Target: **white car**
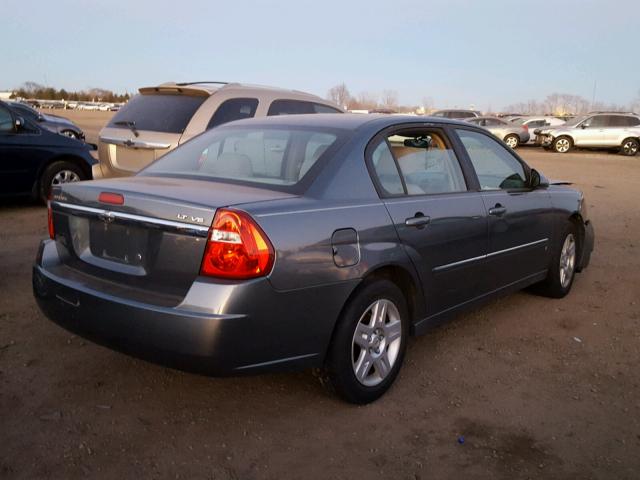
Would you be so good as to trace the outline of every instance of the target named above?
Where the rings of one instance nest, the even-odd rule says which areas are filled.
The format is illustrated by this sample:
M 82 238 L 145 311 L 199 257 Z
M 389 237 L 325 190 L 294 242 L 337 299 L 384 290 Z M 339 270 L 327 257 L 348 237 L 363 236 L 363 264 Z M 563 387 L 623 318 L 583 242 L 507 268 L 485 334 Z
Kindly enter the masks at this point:
M 561 126 L 565 124 L 565 121 L 552 116 L 533 116 L 531 117 L 521 117 L 516 120 L 513 120 L 512 123 L 525 127 L 530 132 L 530 138 L 527 144 L 536 144 L 536 139 L 535 130 L 544 128 Z

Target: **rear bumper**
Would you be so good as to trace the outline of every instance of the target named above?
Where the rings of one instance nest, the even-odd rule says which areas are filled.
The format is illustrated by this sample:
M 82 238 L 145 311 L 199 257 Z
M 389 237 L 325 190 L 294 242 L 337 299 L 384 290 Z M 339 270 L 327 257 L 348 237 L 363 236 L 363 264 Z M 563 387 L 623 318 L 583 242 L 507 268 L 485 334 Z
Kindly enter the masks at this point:
M 284 292 L 274 290 L 266 278 L 249 282 L 220 284 L 204 279 L 195 282 L 184 300 L 175 307 L 166 307 L 113 296 L 92 285 L 64 275 L 65 266 L 56 265 L 57 257 L 54 241 L 44 241 L 33 269 L 33 292 L 40 309 L 52 321 L 70 331 L 96 343 L 133 356 L 175 368 L 211 375 L 226 375 L 309 368 L 322 365 L 336 319 L 343 304 L 355 285 L 348 283 Z

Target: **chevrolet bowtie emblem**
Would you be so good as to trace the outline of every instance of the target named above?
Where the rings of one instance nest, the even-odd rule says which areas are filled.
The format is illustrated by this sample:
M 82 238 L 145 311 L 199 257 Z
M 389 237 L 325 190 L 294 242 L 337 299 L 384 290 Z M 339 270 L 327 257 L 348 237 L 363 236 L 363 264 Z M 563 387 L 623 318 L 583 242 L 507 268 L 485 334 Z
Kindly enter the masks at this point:
M 99 217 L 104 223 L 108 224 L 113 222 L 115 218 L 115 215 L 111 212 L 100 212 Z

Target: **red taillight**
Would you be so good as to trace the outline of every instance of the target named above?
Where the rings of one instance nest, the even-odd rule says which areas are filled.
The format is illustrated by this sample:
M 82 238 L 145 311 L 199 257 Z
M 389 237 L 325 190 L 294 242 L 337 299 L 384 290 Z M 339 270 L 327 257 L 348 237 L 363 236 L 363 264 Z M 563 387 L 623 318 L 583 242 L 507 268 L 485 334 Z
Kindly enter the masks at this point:
M 246 279 L 264 276 L 270 273 L 275 257 L 274 249 L 266 235 L 247 213 L 240 211 L 225 209 L 219 209 L 216 214 L 209 232 L 209 236 L 201 267 L 201 275 L 235 279 Z
M 53 220 L 53 216 L 51 202 L 50 198 L 47 202 L 48 216 L 48 229 L 50 238 L 53 239 L 55 238 L 55 230 Z
M 104 203 L 118 205 L 124 205 L 124 196 L 120 194 L 108 192 L 100 192 L 98 199 L 99 202 Z
M 526 124 L 522 126 L 525 131 L 528 131 L 529 129 L 528 124 L 527 126 Z

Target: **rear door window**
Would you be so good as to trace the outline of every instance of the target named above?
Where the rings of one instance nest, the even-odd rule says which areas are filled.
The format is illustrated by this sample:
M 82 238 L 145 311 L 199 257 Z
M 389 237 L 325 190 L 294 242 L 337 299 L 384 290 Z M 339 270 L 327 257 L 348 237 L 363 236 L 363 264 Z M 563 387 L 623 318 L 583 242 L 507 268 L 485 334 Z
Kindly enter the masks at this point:
M 137 130 L 182 134 L 194 114 L 208 97 L 200 96 L 165 94 L 153 94 L 151 95 L 135 95 L 128 103 L 122 107 L 109 123 L 107 127 L 118 128 L 128 128 L 127 125 L 134 125 Z
M 254 117 L 258 106 L 258 99 L 254 98 L 235 98 L 224 101 L 218 108 L 212 117 L 206 129 L 209 129 L 232 121 Z
M 612 116 L 612 126 L 617 127 L 628 127 L 640 125 L 640 119 L 629 116 Z
M 270 116 L 300 114 L 307 114 L 316 113 L 312 103 L 310 102 L 291 100 L 274 100 L 270 106 L 267 115 Z
M 324 113 L 343 113 L 343 112 L 333 107 L 327 105 L 315 103 L 313 103 L 313 108 L 315 113 L 321 114 Z

